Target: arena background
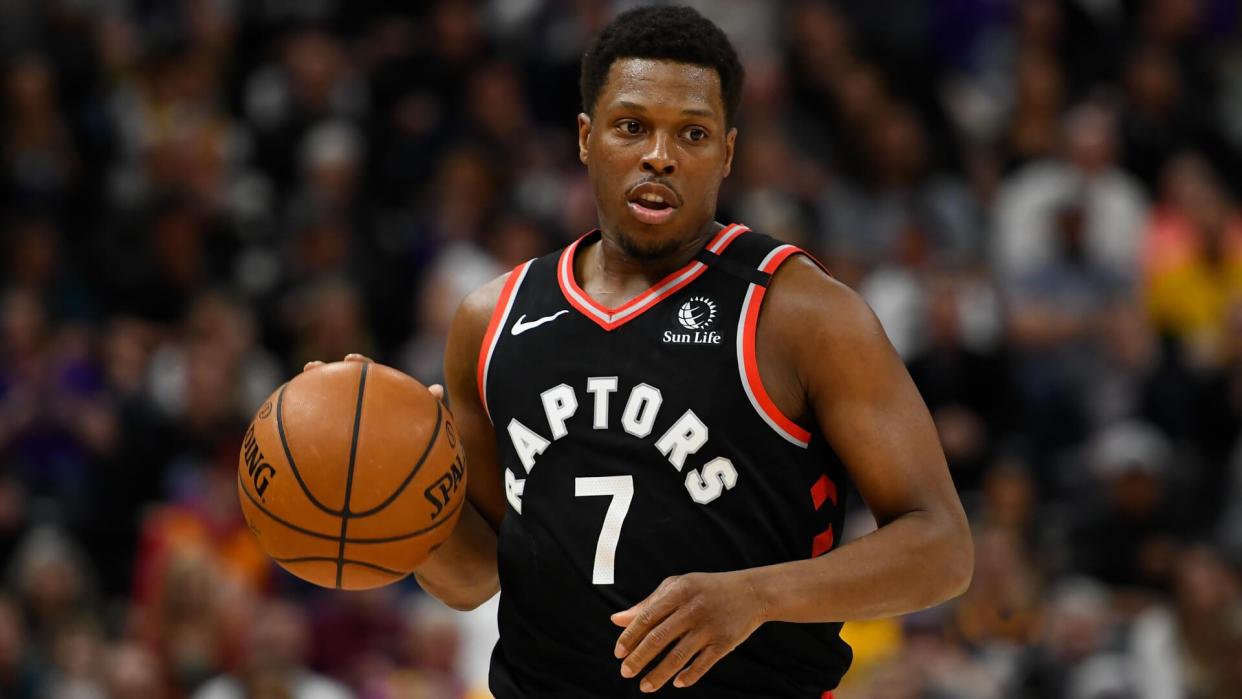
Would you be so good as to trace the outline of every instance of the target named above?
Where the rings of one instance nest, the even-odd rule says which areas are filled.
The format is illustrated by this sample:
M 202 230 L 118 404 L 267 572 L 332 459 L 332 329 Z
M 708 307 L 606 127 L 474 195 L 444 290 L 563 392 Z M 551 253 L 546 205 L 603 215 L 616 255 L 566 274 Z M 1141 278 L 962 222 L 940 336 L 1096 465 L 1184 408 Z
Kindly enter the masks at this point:
M 594 226 L 592 196 L 574 148 L 578 60 L 591 34 L 629 3 L 594 0 L 506 0 L 411 3 L 401 12 L 357 0 L 6 0 L 0 4 L 0 188 L 0 696 L 18 699 L 482 697 L 494 612 L 457 615 L 422 595 L 412 581 L 366 594 L 338 594 L 301 584 L 265 560 L 241 520 L 233 476 L 244 426 L 265 395 L 309 360 L 362 352 L 429 382 L 439 381 L 446 326 L 462 294 L 522 260 L 551 250 Z M 840 699 L 1218 699 L 1242 696 L 1242 211 L 1242 9 L 1232 0 L 845 0 L 835 2 L 693 1 L 737 43 L 748 73 L 735 165 L 719 215 L 809 247 L 873 305 L 927 400 L 974 527 L 978 570 L 965 597 L 919 615 L 846 627 L 858 657 Z M 846 534 L 873 526 L 858 507 Z

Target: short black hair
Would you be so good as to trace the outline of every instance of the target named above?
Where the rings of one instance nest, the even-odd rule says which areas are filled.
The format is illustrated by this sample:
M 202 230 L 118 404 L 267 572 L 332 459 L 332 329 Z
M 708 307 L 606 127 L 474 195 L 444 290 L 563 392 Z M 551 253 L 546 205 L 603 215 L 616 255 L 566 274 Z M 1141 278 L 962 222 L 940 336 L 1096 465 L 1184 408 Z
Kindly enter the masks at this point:
M 714 69 L 719 74 L 727 125 L 732 125 L 740 102 L 744 72 L 735 49 L 723 31 L 691 7 L 665 6 L 647 6 L 629 10 L 619 15 L 605 27 L 584 54 L 581 66 L 580 84 L 583 112 L 591 115 L 613 63 L 621 58 L 642 58 L 691 64 Z

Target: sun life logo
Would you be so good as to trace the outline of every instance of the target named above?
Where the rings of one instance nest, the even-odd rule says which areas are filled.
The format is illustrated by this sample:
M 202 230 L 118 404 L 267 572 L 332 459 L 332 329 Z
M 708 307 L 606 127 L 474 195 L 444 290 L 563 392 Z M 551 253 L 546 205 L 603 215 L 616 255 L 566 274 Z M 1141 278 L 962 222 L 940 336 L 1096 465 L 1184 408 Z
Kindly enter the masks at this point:
M 686 330 L 665 330 L 662 335 L 662 342 L 672 344 L 703 345 L 720 345 L 724 339 L 720 332 L 709 330 L 718 315 L 715 302 L 703 296 L 695 296 L 683 303 L 677 311 L 677 322 Z
M 678 320 L 683 327 L 690 330 L 704 330 L 710 327 L 716 316 L 716 304 L 706 297 L 697 296 L 687 300 L 678 310 Z

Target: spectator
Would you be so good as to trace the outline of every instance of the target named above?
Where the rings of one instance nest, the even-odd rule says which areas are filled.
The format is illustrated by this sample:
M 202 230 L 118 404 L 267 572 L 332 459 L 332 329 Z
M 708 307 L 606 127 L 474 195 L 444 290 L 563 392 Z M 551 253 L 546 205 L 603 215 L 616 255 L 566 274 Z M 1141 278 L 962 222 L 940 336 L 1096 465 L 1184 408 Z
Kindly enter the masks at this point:
M 352 69 L 345 49 L 338 38 L 322 30 L 307 28 L 292 31 L 281 39 L 278 60 L 258 67 L 248 78 L 245 90 L 246 113 L 256 130 L 259 163 L 280 182 L 289 182 L 295 170 L 296 149 L 305 132 L 320 120 L 335 117 L 355 119 L 366 113 L 367 99 L 365 84 Z
M 1067 216 L 1076 217 L 1076 245 L 1086 266 L 1110 278 L 1125 282 L 1134 281 L 1145 201 L 1138 184 L 1115 164 L 1117 134 L 1114 116 L 1097 105 L 1079 105 L 1065 118 L 1060 155 L 1030 164 L 1012 175 L 1000 192 L 995 211 L 997 229 L 994 252 L 999 274 L 1007 287 L 1053 261 L 1066 246 Z
M 277 697 L 292 699 L 348 699 L 353 696 L 345 687 L 307 669 L 305 663 L 308 635 L 307 622 L 302 612 L 294 605 L 277 600 L 265 604 L 258 610 L 246 648 L 244 665 L 238 676 L 218 676 L 207 681 L 193 695 L 193 699 L 233 699 Z
M 1188 153 L 1170 162 L 1165 174 L 1164 197 L 1152 216 L 1145 242 L 1148 309 L 1155 328 L 1184 342 L 1195 365 L 1212 365 L 1222 361 L 1222 344 L 1228 311 L 1242 296 L 1242 220 L 1204 160 Z
M 936 172 L 922 124 L 910 108 L 894 104 L 880 107 L 866 117 L 866 123 L 858 125 L 868 167 L 863 187 L 855 187 L 847 180 L 831 181 L 820 203 L 821 217 L 826 222 L 827 238 L 824 247 L 836 256 L 844 257 L 871 267 L 881 260 L 906 258 L 911 265 L 935 256 L 948 261 L 969 260 L 979 251 L 979 214 L 963 183 L 953 177 Z
M 1010 165 L 1016 168 L 1054 156 L 1056 152 L 1060 128 L 1059 121 L 1064 109 L 1067 89 L 1062 68 L 1054 56 L 1045 50 L 1029 50 L 1018 58 L 1014 73 L 1016 92 L 1007 140 L 1007 152 L 1011 161 Z M 1028 2 L 1027 6 L 1048 5 L 1053 3 Z
M 1123 82 L 1128 103 L 1121 126 L 1123 141 L 1123 161 L 1127 169 L 1138 177 L 1150 191 L 1155 188 L 1166 163 L 1179 149 L 1198 146 L 1203 137 L 1198 114 L 1191 108 L 1176 61 L 1168 50 L 1157 46 L 1141 46 L 1133 51 L 1124 68 Z
M 15 699 L 35 699 L 40 696 L 43 679 L 34 659 L 34 650 L 30 645 L 20 607 L 11 599 L 4 597 L 0 599 L 0 688 L 3 692 L 3 696 Z
M 1228 684 L 1237 673 L 1225 663 L 1232 633 L 1230 610 L 1235 608 L 1239 600 L 1238 580 L 1213 551 L 1203 547 L 1191 547 L 1177 555 L 1174 579 L 1174 602 L 1172 607 L 1152 607 L 1136 620 L 1131 636 L 1140 676 L 1146 688 L 1141 696 L 1145 698 L 1184 696 L 1225 697 Z
M 51 658 L 50 671 L 47 679 L 46 696 L 50 699 L 90 699 L 104 697 L 102 656 L 103 652 L 102 643 L 98 629 L 88 622 L 69 622 L 57 630 L 51 641 Z
M 1172 450 L 1167 440 L 1155 427 L 1139 422 L 1122 422 L 1103 429 L 1092 441 L 1089 465 L 1101 491 L 1100 501 L 1082 508 L 1078 525 L 1072 536 L 1076 569 L 1127 592 L 1144 591 L 1150 593 L 1169 590 L 1177 537 L 1182 531 L 1171 486 L 1174 474 L 1170 473 Z
M 343 679 L 351 686 L 361 691 L 370 683 L 384 684 L 401 656 L 407 633 L 407 619 L 402 615 L 392 613 L 398 598 L 396 589 L 390 587 L 365 591 L 342 597 L 323 598 L 318 607 L 312 610 L 310 621 L 313 644 L 310 650 L 310 665 L 334 677 Z
M 410 374 L 426 384 L 443 382 L 443 358 L 454 311 L 470 291 L 500 274 L 504 271 L 488 254 L 470 243 L 455 243 L 446 247 L 433 265 L 415 304 L 419 330 L 402 352 L 402 367 Z
M 992 454 L 994 436 L 1002 433 L 1010 427 L 1006 412 L 1011 401 L 1006 386 L 1007 377 L 1002 358 L 992 353 L 981 352 L 972 347 L 965 326 L 963 303 L 969 286 L 945 278 L 930 281 L 925 292 L 927 346 L 922 352 L 912 357 L 908 364 L 910 372 L 933 416 L 956 484 L 961 491 L 973 491 L 978 488 L 983 470 Z
M 12 568 L 7 572 L 35 627 L 49 632 L 70 621 L 89 608 L 92 596 L 90 573 L 82 553 L 67 533 L 50 524 L 43 524 L 33 529 L 22 543 L 11 561 Z
M 1242 648 L 1242 613 L 1239 607 L 1235 606 L 1226 616 L 1225 647 L 1221 660 L 1221 682 L 1218 696 L 1222 697 L 1233 696 L 1242 692 Z
M 106 649 L 106 655 L 102 662 L 107 696 L 111 699 L 161 699 L 166 695 L 161 681 L 158 661 L 148 649 L 132 641 L 122 641 Z
M 66 201 L 81 169 L 81 164 L 62 116 L 57 94 L 57 83 L 52 69 L 42 57 L 36 54 L 28 54 L 8 63 L 5 84 L 6 127 L 3 131 L 5 188 L 14 200 L 57 205 Z
M 1018 685 L 1018 696 L 1035 698 L 1061 696 L 1104 699 L 1108 697 L 1137 696 L 1136 692 L 1142 691 L 1138 675 L 1139 669 L 1130 659 L 1113 617 L 1112 603 L 1108 590 L 1089 578 L 1066 580 L 1054 590 L 1049 601 L 1039 644 L 1033 648 Z
M 1010 532 L 997 529 L 978 532 L 976 536 L 980 552 L 975 581 L 968 592 L 955 607 L 952 632 L 958 635 L 967 647 L 976 648 L 994 646 L 997 652 L 1011 653 L 1033 642 L 1040 617 L 1040 592 L 1029 554 L 1023 541 Z

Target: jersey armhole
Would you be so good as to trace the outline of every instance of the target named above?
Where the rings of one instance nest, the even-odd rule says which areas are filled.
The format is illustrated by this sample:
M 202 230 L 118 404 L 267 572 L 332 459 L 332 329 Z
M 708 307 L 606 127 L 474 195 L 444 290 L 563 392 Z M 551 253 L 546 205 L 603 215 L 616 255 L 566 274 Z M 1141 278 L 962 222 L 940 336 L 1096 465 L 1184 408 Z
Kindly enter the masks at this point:
M 477 379 L 479 399 L 490 422 L 491 418 L 486 389 L 491 360 L 509 315 L 522 282 L 534 260 L 530 260 L 514 268 L 503 286 L 493 311 L 487 328 L 480 346 L 477 368 Z
M 767 292 L 767 286 L 752 282 L 749 286 L 743 302 L 737 335 L 737 355 L 740 379 L 745 392 L 756 412 L 775 432 L 787 441 L 802 448 L 808 448 L 811 440 L 810 432 L 782 413 L 768 394 L 761 380 L 757 358 L 757 332 L 759 315 L 763 299 Z M 793 245 L 781 245 L 770 252 L 758 266 L 758 271 L 771 276 L 786 260 L 795 255 L 804 255 L 827 273 L 826 267 L 805 251 Z

